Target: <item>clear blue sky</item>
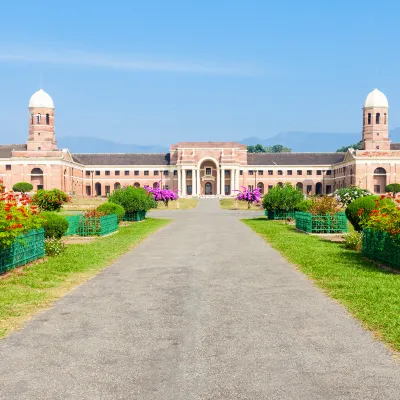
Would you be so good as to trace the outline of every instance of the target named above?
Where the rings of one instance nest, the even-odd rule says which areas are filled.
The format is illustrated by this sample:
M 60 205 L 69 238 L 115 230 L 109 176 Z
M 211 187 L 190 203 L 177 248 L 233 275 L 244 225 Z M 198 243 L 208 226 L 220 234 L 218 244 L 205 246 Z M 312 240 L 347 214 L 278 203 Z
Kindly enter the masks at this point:
M 359 132 L 361 125 L 361 106 L 368 92 L 377 87 L 387 95 L 390 103 L 390 128 L 400 127 L 400 34 L 399 28 L 400 4 L 396 1 L 312 1 L 226 0 L 178 1 L 174 0 L 144 1 L 42 1 L 38 3 L 14 0 L 2 7 L 0 18 L 0 143 L 25 142 L 27 134 L 27 107 L 30 95 L 42 86 L 53 98 L 56 108 L 56 129 L 59 136 L 94 136 L 127 143 L 165 145 L 182 140 L 238 140 L 249 136 L 268 137 L 280 132 L 295 130 L 317 132 Z

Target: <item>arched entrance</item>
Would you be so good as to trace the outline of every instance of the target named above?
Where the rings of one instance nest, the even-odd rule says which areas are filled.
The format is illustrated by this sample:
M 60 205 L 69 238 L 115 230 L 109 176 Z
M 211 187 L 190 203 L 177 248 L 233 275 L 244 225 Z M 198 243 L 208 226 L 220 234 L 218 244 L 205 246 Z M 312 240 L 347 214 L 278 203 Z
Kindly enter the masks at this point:
M 114 185 L 114 190 L 116 190 L 120 188 L 121 186 L 122 185 L 118 182 L 117 181 Z
M 211 182 L 206 182 L 205 185 L 205 192 L 204 190 L 205 195 L 210 195 L 214 194 L 212 192 L 212 186 Z
M 223 177 L 224 181 L 222 185 L 218 178 L 218 174 L 219 172 L 217 162 L 212 159 L 206 159 L 201 161 L 199 165 L 200 173 L 200 181 L 201 182 L 197 183 L 199 190 L 195 190 L 201 195 L 214 195 L 220 193 L 217 186 L 220 185 L 219 189 L 222 187 L 224 193 L 225 183 L 225 177 Z M 185 182 L 188 184 L 188 181 Z
M 303 190 L 303 183 L 299 182 L 296 184 L 297 189 L 303 193 L 304 193 Z
M 139 182 L 135 182 L 134 185 L 134 187 L 138 188 L 139 186 L 140 188 L 140 183 Z
M 153 189 L 155 189 L 159 186 L 157 182 L 154 182 L 153 185 Z
M 263 193 L 264 195 L 264 184 L 261 182 L 260 181 L 257 185 L 257 187 L 262 195 Z
M 40 168 L 35 168 L 31 170 L 31 184 L 33 185 L 34 189 L 39 190 L 44 188 L 44 181 L 43 170 Z
M 385 193 L 386 189 L 386 182 L 387 178 L 385 169 L 381 167 L 374 169 L 373 181 L 373 185 L 374 185 L 373 191 L 376 193 Z
M 97 182 L 95 184 L 95 195 L 97 196 L 101 196 L 101 183 Z
M 322 184 L 323 183 L 320 182 L 316 183 L 316 195 L 322 195 Z

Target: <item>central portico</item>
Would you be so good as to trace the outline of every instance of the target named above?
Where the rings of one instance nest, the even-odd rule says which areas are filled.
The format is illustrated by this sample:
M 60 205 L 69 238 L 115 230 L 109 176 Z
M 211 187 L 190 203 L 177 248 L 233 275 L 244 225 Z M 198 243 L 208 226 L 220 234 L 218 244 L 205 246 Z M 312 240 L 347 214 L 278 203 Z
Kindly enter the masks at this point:
M 239 190 L 239 177 L 241 166 L 247 164 L 247 151 L 246 146 L 235 142 L 181 142 L 176 145 L 172 145 L 170 149 L 170 159 L 171 165 L 176 165 L 177 169 L 178 189 L 182 196 L 191 195 L 195 196 L 210 195 L 233 195 L 235 190 Z

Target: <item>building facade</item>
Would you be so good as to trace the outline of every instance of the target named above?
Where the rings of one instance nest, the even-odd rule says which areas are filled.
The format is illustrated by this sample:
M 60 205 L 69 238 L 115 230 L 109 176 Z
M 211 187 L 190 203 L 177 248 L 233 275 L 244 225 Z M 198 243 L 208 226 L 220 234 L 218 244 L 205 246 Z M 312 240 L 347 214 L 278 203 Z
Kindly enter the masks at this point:
M 339 188 L 355 185 L 377 193 L 383 193 L 388 183 L 400 183 L 400 144 L 390 142 L 388 124 L 388 102 L 386 96 L 376 88 L 368 95 L 363 107 L 362 122 L 361 150 L 350 149 L 345 153 L 248 153 L 245 145 L 234 142 L 181 142 L 171 145 L 169 153 L 145 154 L 132 153 L 116 154 L 111 153 L 95 154 L 70 153 L 69 149 L 59 149 L 56 142 L 54 104 L 50 96 L 41 89 L 32 96 L 29 103 L 29 130 L 27 142 L 23 144 L 0 145 L 0 177 L 7 189 L 11 189 L 15 183 L 23 181 L 32 183 L 34 190 L 58 188 L 68 193 L 83 196 L 105 196 L 118 187 L 127 185 L 142 186 L 154 186 L 161 182 L 163 187 L 179 191 L 180 196 L 231 196 L 243 186 L 250 188 L 259 187 L 264 194 L 274 185 L 289 182 L 308 194 L 328 194 Z

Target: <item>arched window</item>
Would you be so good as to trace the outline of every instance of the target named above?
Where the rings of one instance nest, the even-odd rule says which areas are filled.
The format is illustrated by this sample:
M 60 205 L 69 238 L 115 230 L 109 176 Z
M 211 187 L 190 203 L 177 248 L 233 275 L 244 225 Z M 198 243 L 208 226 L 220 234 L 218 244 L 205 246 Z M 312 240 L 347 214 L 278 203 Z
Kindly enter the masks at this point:
M 384 113 L 384 124 L 387 124 L 387 115 L 388 114 Z
M 139 182 L 135 182 L 134 185 L 134 187 L 140 187 L 140 183 Z
M 37 124 L 40 124 L 41 122 L 41 115 L 39 112 L 36 117 L 37 119 Z
M 33 170 L 32 168 L 31 175 L 43 175 L 43 172 L 41 168 L 34 168 Z
M 368 125 L 370 125 L 372 121 L 372 118 L 371 113 L 368 113 Z
M 34 122 L 34 116 L 35 115 L 31 114 L 31 124 L 35 123 Z
M 49 114 L 46 114 L 46 125 L 49 125 L 50 121 Z
M 363 117 L 363 125 L 365 125 L 366 121 L 366 116 L 364 112 Z
M 380 124 L 380 113 L 376 113 L 376 124 Z
M 386 170 L 384 169 L 385 168 L 379 167 L 374 170 L 374 174 L 382 174 L 386 175 Z

